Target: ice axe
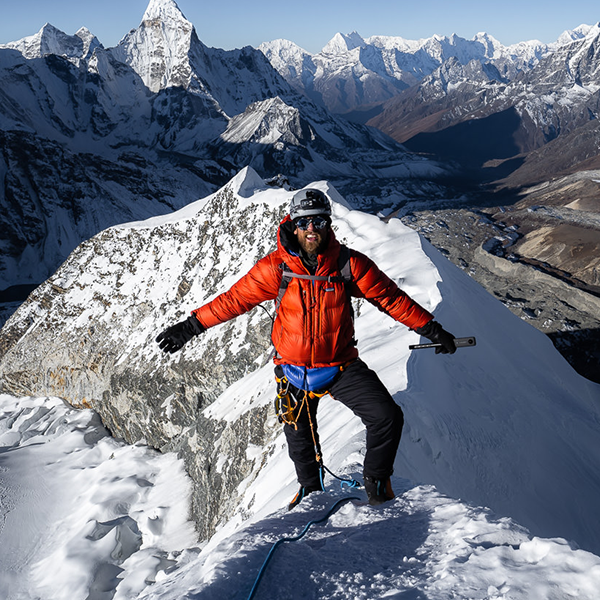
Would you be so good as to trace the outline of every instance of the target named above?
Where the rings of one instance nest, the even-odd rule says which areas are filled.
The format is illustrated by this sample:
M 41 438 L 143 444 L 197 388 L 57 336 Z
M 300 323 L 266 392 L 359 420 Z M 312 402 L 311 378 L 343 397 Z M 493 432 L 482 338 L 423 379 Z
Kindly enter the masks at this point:
M 476 341 L 475 337 L 471 336 L 472 337 L 454 338 L 454 342 L 457 349 L 467 347 L 471 347 L 476 345 Z M 428 348 L 437 348 L 443 345 L 439 343 L 426 343 L 424 344 L 409 345 L 409 349 L 412 350 Z

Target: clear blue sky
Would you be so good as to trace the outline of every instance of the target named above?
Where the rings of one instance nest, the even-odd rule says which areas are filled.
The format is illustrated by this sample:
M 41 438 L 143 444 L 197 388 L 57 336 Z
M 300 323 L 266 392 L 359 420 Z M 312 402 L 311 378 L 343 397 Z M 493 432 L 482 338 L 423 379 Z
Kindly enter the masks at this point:
M 401 0 L 244 0 L 176 0 L 185 17 L 194 24 L 199 37 L 206 45 L 227 49 L 238 48 L 246 45 L 257 46 L 262 42 L 283 37 L 316 54 L 337 32 L 349 33 L 355 30 L 364 37 L 375 35 L 392 35 L 412 39 L 426 38 L 434 34 L 447 35 L 454 33 L 469 40 L 480 31 L 487 32 L 506 45 L 535 38 L 546 43 L 555 41 L 564 30 L 574 28 L 583 23 L 592 25 L 600 21 L 600 7 L 597 0 L 535 0 L 506 0 L 490 3 L 479 0 L 431 0 L 424 2 Z M 0 43 L 13 41 L 35 33 L 47 22 L 72 35 L 83 25 L 93 32 L 105 47 L 114 46 L 129 30 L 138 26 L 148 3 L 148 0 L 0 0 Z

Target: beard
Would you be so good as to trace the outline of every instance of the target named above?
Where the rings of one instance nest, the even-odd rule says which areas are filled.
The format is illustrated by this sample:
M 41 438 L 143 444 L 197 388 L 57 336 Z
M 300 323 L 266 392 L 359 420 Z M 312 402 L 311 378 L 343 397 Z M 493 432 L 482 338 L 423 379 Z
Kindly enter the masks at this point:
M 327 239 L 327 229 L 312 231 L 303 231 L 297 230 L 297 237 L 299 245 L 304 252 L 308 254 L 318 254 L 325 248 Z

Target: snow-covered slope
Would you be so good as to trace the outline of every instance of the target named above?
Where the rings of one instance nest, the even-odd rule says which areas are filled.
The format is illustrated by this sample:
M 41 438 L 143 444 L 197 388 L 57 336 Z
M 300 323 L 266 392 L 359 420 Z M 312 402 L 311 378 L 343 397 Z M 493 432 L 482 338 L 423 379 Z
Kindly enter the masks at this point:
M 185 520 L 190 483 L 174 455 L 159 455 L 142 445 L 126 446 L 110 438 L 91 411 L 75 411 L 56 398 L 16 398 L 0 395 L 0 445 L 9 449 L 2 457 L 0 520 L 0 595 L 8 600 L 80 600 L 107 597 L 117 600 L 248 599 L 270 549 L 279 539 L 299 535 L 309 522 L 325 517 L 337 501 L 363 495 L 357 491 L 314 494 L 292 513 L 280 507 L 287 499 L 284 489 L 267 508 L 267 515 L 231 532 L 223 531 L 202 549 L 196 544 L 193 526 Z M 535 537 L 513 521 L 439 493 L 433 486 L 417 486 L 406 480 L 396 479 L 397 501 L 376 509 L 349 500 L 325 522 L 312 526 L 298 543 L 285 543 L 274 552 L 255 591 L 255 598 L 367 600 L 397 596 L 466 600 L 595 599 L 600 583 L 600 557 L 572 547 L 563 540 Z
M 268 415 L 272 397 L 270 364 L 230 388 L 232 382 L 256 368 L 266 356 L 268 320 L 261 310 L 211 331 L 169 360 L 160 355 L 153 342 L 156 332 L 236 280 L 273 243 L 272 234 L 291 192 L 268 188 L 253 170 L 246 169 L 220 192 L 173 215 L 106 231 L 81 247 L 61 269 L 29 299 L 2 330 L 0 373 L 5 391 L 56 394 L 97 409 L 112 429 L 127 439 L 155 439 L 158 446 L 183 448 L 196 433 L 188 420 L 201 418 L 208 429 L 220 431 L 250 418 L 255 410 Z M 364 304 L 357 307 L 359 348 L 364 359 L 375 367 L 407 414 L 406 432 L 397 464 L 397 475 L 438 486 L 441 492 L 488 506 L 543 535 L 559 535 L 595 549 L 600 543 L 595 506 L 600 484 L 597 438 L 599 387 L 578 376 L 558 354 L 548 339 L 513 314 L 396 219 L 387 224 L 376 217 L 350 210 L 330 183 L 314 183 L 334 196 L 337 236 L 370 256 L 408 292 L 433 312 L 454 335 L 477 335 L 478 346 L 446 358 L 423 352 L 411 354 L 407 347 L 417 336 Z M 334 468 L 356 470 L 356 450 L 361 444 L 361 426 L 334 404 L 323 402 L 324 450 Z M 228 498 L 228 516 L 268 501 L 268 485 L 238 499 Z M 347 440 L 350 448 L 328 454 L 328 439 Z M 178 427 L 165 422 L 165 402 L 174 404 L 170 412 Z M 217 447 L 201 459 L 220 463 Z M 216 493 L 231 493 L 231 482 L 222 481 Z M 216 522 L 224 520 L 223 507 L 216 504 Z M 195 460 L 194 445 L 190 446 L 189 465 Z M 177 388 L 180 377 L 187 381 L 185 390 Z M 265 432 L 266 444 L 274 432 L 269 426 Z M 293 487 L 290 471 L 284 479 Z
M 120 597 L 130 599 L 154 579 L 157 572 L 173 564 L 172 553 L 195 546 L 196 537 L 193 526 L 187 519 L 190 483 L 183 471 L 182 465 L 173 454 L 161 455 L 142 445 L 128 446 L 113 439 L 92 410 L 75 410 L 58 398 L 14 398 L 0 395 L 0 596 L 5 600 L 43 598 L 47 600 L 82 600 L 86 598 L 99 598 L 102 589 L 106 594 L 119 583 Z
M 292 193 L 267 187 L 253 171 L 245 169 L 220 192 L 171 215 L 109 229 L 84 247 L 11 318 L 0 335 L 0 372 L 4 392 L 28 391 L 39 399 L 2 396 L 1 443 L 13 450 L 2 455 L 4 498 L 20 509 L 7 512 L 0 541 L 8 540 L 19 554 L 37 545 L 28 562 L 28 599 L 47 591 L 54 575 L 63 582 L 43 598 L 66 600 L 64 581 L 75 577 L 83 599 L 90 582 L 122 599 L 246 597 L 273 542 L 297 533 L 311 520 L 322 518 L 338 499 L 364 496 L 363 490 L 340 490 L 337 480 L 326 479 L 327 493 L 313 495 L 291 514 L 284 507 L 297 488 L 281 430 L 272 412 L 273 387 L 272 366 L 265 362 L 268 321 L 262 310 L 207 332 L 170 358 L 160 354 L 153 340 L 156 332 L 235 281 L 269 245 L 278 219 Z M 385 222 L 350 208 L 329 183 L 311 183 L 332 195 L 337 236 L 369 256 L 456 335 L 476 335 L 477 346 L 446 356 L 407 349 L 418 337 L 362 301 L 356 304 L 358 345 L 364 361 L 375 368 L 407 415 L 393 481 L 399 499 L 379 509 L 348 502 L 325 524 L 317 526 L 297 545 L 284 545 L 268 569 L 257 597 L 374 598 L 404 593 L 431 598 L 573 598 L 594 600 L 600 579 L 600 558 L 580 549 L 600 552 L 598 427 L 600 420 L 600 387 L 576 375 L 544 336 L 519 319 L 399 221 Z M 73 413 L 42 395 L 62 391 L 72 402 L 96 408 L 117 434 L 180 453 L 192 480 L 190 503 L 211 517 L 214 529 L 208 544 L 196 548 L 187 537 L 174 539 L 182 508 L 159 482 L 166 476 L 177 497 L 188 485 L 177 470 L 170 476 L 138 447 L 120 447 L 86 424 L 90 413 Z M 325 463 L 335 472 L 360 478 L 364 427 L 349 411 L 325 397 L 320 407 L 319 420 Z M 25 480 L 25 468 L 53 447 L 47 468 Z M 61 498 L 67 484 L 82 509 L 73 514 Z M 31 523 L 22 547 L 15 532 L 23 518 Z M 5 576 L 4 587 L 21 585 Z M 47 504 L 37 501 L 43 488 Z M 21 490 L 29 500 L 19 504 Z

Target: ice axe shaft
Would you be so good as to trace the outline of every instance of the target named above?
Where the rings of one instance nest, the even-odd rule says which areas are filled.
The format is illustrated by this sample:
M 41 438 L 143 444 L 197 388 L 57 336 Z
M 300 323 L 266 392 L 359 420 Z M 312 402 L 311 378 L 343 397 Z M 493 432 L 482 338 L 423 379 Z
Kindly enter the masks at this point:
M 454 338 L 455 346 L 458 348 L 471 347 L 476 345 L 476 341 L 475 337 L 470 336 L 472 337 Z M 439 343 L 427 343 L 425 344 L 409 345 L 409 349 L 412 350 L 428 348 L 437 348 L 443 345 Z

